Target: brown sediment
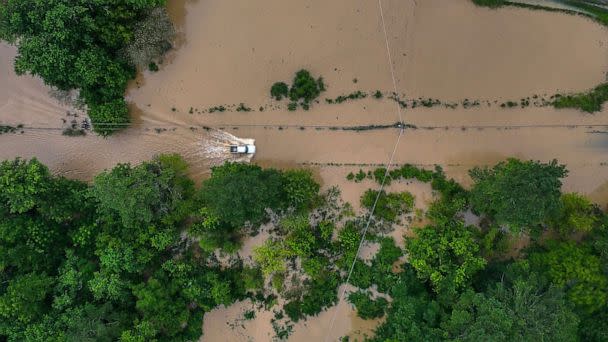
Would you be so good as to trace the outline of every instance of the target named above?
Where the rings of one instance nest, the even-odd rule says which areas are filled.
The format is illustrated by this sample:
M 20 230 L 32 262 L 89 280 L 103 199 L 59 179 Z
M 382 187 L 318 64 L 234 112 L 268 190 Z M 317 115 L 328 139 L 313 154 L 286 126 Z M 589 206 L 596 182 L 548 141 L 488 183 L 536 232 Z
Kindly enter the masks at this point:
M 339 184 L 346 200 L 358 207 L 360 192 L 377 184 L 370 181 L 358 184 L 345 181 L 346 174 L 366 165 L 387 163 L 399 132 L 395 129 L 360 132 L 340 130 L 347 126 L 391 124 L 399 120 L 394 101 L 369 98 L 337 105 L 324 104 L 324 97 L 332 98 L 358 90 L 390 92 L 393 88 L 380 15 L 375 1 L 361 0 L 308 1 L 260 0 L 255 2 L 243 0 L 170 1 L 170 13 L 178 25 L 179 35 L 175 50 L 170 53 L 157 73 L 144 72 L 131 86 L 128 97 L 135 108 L 132 127 L 106 139 L 91 134 L 77 138 L 61 136 L 62 119 L 70 108 L 57 104 L 41 81 L 29 76 L 18 77 L 11 71 L 15 48 L 0 43 L 0 124 L 25 124 L 24 133 L 0 135 L 0 158 L 37 157 L 58 174 L 85 180 L 119 162 L 140 162 L 160 153 L 182 153 L 191 165 L 193 177 L 199 179 L 208 173 L 209 163 L 201 154 L 199 144 L 208 133 L 202 126 L 220 127 L 240 137 L 257 139 L 258 153 L 255 160 L 268 166 L 308 165 L 322 178 L 325 187 Z M 405 130 L 393 161 L 429 167 L 440 163 L 449 175 L 466 184 L 471 183 L 466 170 L 477 165 L 490 165 L 508 157 L 547 161 L 556 158 L 571 170 L 563 189 L 588 194 L 605 209 L 608 198 L 607 134 L 587 134 L 594 130 L 607 130 L 608 110 L 588 116 L 576 111 L 537 107 L 501 109 L 499 103 L 535 95 L 550 96 L 556 92 L 583 91 L 605 81 L 608 68 L 608 29 L 579 16 L 511 8 L 492 10 L 473 6 L 469 0 L 429 0 L 421 1 L 383 0 L 398 92 L 407 98 L 430 97 L 450 101 L 478 99 L 492 102 L 472 109 L 436 107 L 403 110 L 404 121 L 419 128 Z M 269 100 L 269 86 L 276 81 L 289 81 L 300 67 L 324 78 L 329 88 L 309 111 L 288 112 L 285 104 Z M 234 307 L 206 315 L 205 336 L 225 339 L 223 327 Z M 257 327 L 257 319 L 246 325 L 245 340 L 268 340 L 266 327 Z M 242 103 L 254 109 L 250 112 L 201 113 L 210 107 Z M 315 335 L 302 327 L 294 331 L 293 340 L 308 340 Z M 308 320 L 308 327 L 326 328 L 327 315 Z M 339 334 L 346 334 L 359 323 L 343 323 Z M 428 201 L 430 196 L 423 191 L 416 197 Z

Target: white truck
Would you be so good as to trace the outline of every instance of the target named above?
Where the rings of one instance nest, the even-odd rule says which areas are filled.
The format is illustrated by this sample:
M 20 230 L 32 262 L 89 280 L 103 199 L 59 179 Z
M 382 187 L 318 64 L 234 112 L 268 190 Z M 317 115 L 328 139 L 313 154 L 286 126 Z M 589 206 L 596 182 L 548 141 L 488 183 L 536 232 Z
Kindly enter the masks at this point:
M 251 144 L 244 144 L 242 145 L 230 145 L 230 153 L 235 154 L 247 154 L 251 155 L 255 154 L 256 150 L 256 149 L 255 145 Z

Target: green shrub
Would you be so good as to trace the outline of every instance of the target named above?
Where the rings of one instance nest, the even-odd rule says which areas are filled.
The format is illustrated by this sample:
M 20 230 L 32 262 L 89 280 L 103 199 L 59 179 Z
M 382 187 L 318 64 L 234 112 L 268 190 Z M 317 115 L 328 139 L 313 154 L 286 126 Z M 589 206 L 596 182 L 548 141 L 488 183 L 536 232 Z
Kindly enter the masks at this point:
M 414 196 L 408 192 L 392 193 L 387 194 L 384 190 L 379 193 L 378 191 L 369 189 L 364 194 L 361 199 L 361 205 L 371 211 L 375 202 L 376 204 L 374 215 L 389 222 L 395 222 L 397 218 L 401 215 L 409 212 L 413 209 L 415 200 Z
M 89 111 L 88 113 L 94 130 L 101 135 L 106 136 L 111 134 L 118 130 L 126 127 L 130 121 L 128 114 L 128 108 L 124 98 L 118 98 L 118 99 L 108 102 L 100 104 L 89 105 Z
M 279 101 L 283 99 L 283 97 L 288 97 L 289 92 L 289 88 L 287 84 L 283 82 L 277 82 L 272 85 L 271 90 L 271 97 Z
M 358 316 L 364 319 L 374 319 L 383 317 L 388 306 L 388 301 L 384 298 L 381 297 L 375 300 L 371 299 L 368 292 L 361 291 L 357 291 L 349 294 L 348 301 L 356 307 Z
M 148 65 L 148 70 L 152 72 L 158 72 L 159 70 L 159 69 L 158 65 L 154 62 L 150 62 Z
M 365 172 L 364 172 L 361 168 L 355 176 L 355 182 L 359 183 L 359 182 L 363 181 L 366 177 L 367 176 Z
M 297 72 L 290 90 L 289 91 L 289 96 L 290 100 L 296 102 L 301 100 L 305 103 L 309 103 L 314 100 L 318 97 L 325 87 L 322 79 L 315 80 L 311 75 L 309 71 L 305 70 L 301 70 Z
M 477 5 L 478 6 L 494 8 L 497 8 L 502 6 L 506 4 L 506 0 L 473 0 L 473 3 Z
M 575 108 L 590 113 L 601 111 L 604 103 L 608 100 L 608 83 L 605 83 L 585 93 L 574 94 L 570 95 L 558 95 L 552 104 L 556 108 Z
M 390 185 L 392 180 L 391 179 L 390 174 L 387 174 L 387 169 L 383 167 L 379 168 L 377 168 L 373 173 L 374 178 L 378 184 L 381 184 Z
M 290 111 L 294 111 L 296 110 L 298 105 L 297 102 L 290 102 L 288 105 L 288 110 Z
M 351 172 L 347 175 L 346 179 L 350 181 L 353 181 L 355 178 L 355 174 L 352 172 Z

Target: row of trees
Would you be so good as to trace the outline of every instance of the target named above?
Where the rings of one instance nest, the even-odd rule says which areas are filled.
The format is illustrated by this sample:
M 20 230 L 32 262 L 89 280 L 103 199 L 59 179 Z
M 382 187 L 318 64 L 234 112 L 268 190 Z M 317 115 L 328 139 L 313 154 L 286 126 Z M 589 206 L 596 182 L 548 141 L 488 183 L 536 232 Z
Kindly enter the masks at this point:
M 199 337 L 204 311 L 248 297 L 272 306 L 281 295 L 284 306 L 275 311 L 275 321 L 298 321 L 337 303 L 337 288 L 345 279 L 358 250 L 365 218 L 356 217 L 348 205 L 340 204 L 335 188 L 323 194 L 309 172 L 300 170 L 281 171 L 242 164 L 228 164 L 215 168 L 199 190 L 186 175 L 187 165 L 178 155 L 165 155 L 137 166 L 122 164 L 97 176 L 90 185 L 51 175 L 46 167 L 35 160 L 4 161 L 0 166 L 0 339 L 60 341 L 68 340 L 101 341 L 193 340 Z M 559 192 L 565 168 L 555 162 L 545 164 L 511 159 L 489 169 L 472 169 L 474 185 L 469 192 L 445 177 L 441 169 L 426 171 L 407 166 L 390 172 L 392 181 L 413 177 L 430 183 L 439 196 L 426 213 L 430 223 L 406 240 L 405 251 L 373 225 L 368 231 L 368 240 L 378 243 L 378 252 L 366 261 L 359 260 L 352 270 L 351 284 L 360 289 L 347 296 L 363 318 L 387 317 L 376 333 L 375 340 L 579 340 L 600 341 L 608 339 L 608 216 L 579 195 Z M 219 248 L 231 254 L 238 250 L 242 237 L 266 222 L 271 229 L 270 239 L 253 251 L 254 263 L 246 267 L 238 257 L 219 263 L 214 252 Z M 408 194 L 366 193 L 362 197 L 363 206 L 380 194 L 378 206 L 385 217 L 371 225 L 395 222 L 412 208 L 413 198 Z M 470 208 L 483 218 L 479 227 L 464 224 L 461 213 Z M 525 235 L 532 239 L 524 253 L 515 253 L 509 244 Z
M 385 292 L 392 300 L 386 321 L 377 330 L 373 340 L 476 341 L 548 340 L 563 341 L 604 341 L 608 338 L 608 216 L 583 197 L 576 194 L 560 194 L 561 180 L 566 174 L 565 167 L 554 161 L 548 164 L 510 159 L 489 169 L 476 168 L 470 171 L 474 184 L 471 190 L 451 199 L 444 195 L 433 204 L 427 214 L 432 223 L 415 231 L 415 236 L 407 238 L 405 254 L 409 261 L 399 272 L 387 274 L 385 278 L 392 280 Z M 480 227 L 466 225 L 460 214 L 469 208 L 483 218 Z M 524 236 L 532 238 L 529 246 L 519 255 L 508 245 Z
M 252 293 L 261 286 L 259 270 L 245 267 L 238 260 L 221 266 L 208 250 L 237 242 L 243 226 L 256 225 L 266 220 L 266 209 L 307 208 L 317 195 L 318 186 L 305 171 L 280 172 L 242 164 L 228 164 L 214 169 L 212 177 L 198 190 L 186 175 L 187 165 L 178 155 L 165 155 L 137 166 L 122 164 L 97 176 L 91 185 L 51 175 L 48 169 L 35 159 L 6 161 L 0 165 L 0 303 L 0 340 L 19 341 L 112 341 L 195 340 L 200 336 L 203 313 L 220 304 L 227 305 Z
M 92 2 L 85 0 L 51 0 L 45 1 L 25 0 L 8 0 L 0 2 L 0 38 L 18 46 L 18 54 L 15 60 L 15 71 L 19 74 L 32 74 L 40 77 L 49 85 L 65 91 L 75 89 L 80 90 L 80 97 L 87 106 L 95 131 L 105 136 L 123 127 L 129 122 L 128 110 L 124 95 L 128 81 L 135 76 L 135 68 L 145 66 L 157 59 L 170 48 L 173 37 L 173 27 L 164 8 L 166 0 L 100 0 Z

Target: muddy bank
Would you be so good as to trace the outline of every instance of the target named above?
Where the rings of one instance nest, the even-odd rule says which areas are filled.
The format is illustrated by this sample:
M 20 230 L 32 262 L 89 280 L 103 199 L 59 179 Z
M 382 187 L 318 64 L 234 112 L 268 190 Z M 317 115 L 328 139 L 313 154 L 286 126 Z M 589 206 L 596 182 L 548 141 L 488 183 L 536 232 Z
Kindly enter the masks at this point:
M 257 310 L 251 302 L 247 300 L 230 306 L 217 308 L 206 314 L 204 320 L 203 335 L 199 341 L 233 341 L 238 342 L 261 341 L 271 341 L 275 335 L 271 321 L 274 315 L 273 310 Z M 370 336 L 374 328 L 381 321 L 377 320 L 364 320 L 356 316 L 356 312 L 348 302 L 342 301 L 336 306 L 315 316 L 294 325 L 289 341 L 321 341 L 326 340 L 335 341 L 344 336 L 348 336 L 355 340 L 362 340 L 366 335 Z M 248 321 L 244 317 L 244 313 L 249 310 L 256 310 L 256 317 Z M 340 311 L 330 331 L 330 324 L 334 311 L 338 306 Z

